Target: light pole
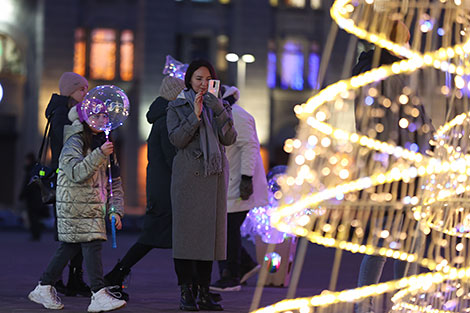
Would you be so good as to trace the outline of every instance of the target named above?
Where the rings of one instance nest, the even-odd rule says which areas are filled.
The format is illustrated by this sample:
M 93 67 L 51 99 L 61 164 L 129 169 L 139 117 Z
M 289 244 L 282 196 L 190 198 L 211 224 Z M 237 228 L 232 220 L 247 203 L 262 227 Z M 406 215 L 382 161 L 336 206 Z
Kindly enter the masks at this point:
M 240 57 L 237 54 L 233 53 L 228 53 L 225 57 L 228 62 L 237 62 L 237 86 L 241 92 L 242 95 L 245 88 L 246 74 L 246 64 L 248 63 L 252 63 L 255 61 L 255 57 L 253 55 L 249 54 L 245 54 Z

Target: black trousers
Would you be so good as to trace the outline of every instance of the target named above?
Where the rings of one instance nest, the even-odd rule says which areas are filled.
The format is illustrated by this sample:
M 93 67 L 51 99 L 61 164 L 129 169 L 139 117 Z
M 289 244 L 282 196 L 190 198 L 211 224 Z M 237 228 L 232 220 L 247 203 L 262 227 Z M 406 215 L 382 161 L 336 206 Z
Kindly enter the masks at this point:
M 70 263 L 70 267 L 73 268 L 77 268 L 81 270 L 82 268 L 83 259 L 83 255 L 81 250 L 79 250 L 79 251 L 76 255 L 71 258 Z M 54 237 L 55 241 L 58 241 L 58 235 L 57 216 L 56 205 L 54 202 L 53 206 L 54 222 Z M 62 280 L 62 272 L 58 278 L 58 280 Z
M 203 286 L 208 287 L 211 281 L 212 265 L 213 261 L 190 260 L 184 259 L 174 259 L 175 270 L 177 275 L 178 281 L 178 285 L 187 284 L 197 284 Z
M 221 277 L 226 277 L 240 279 L 241 277 L 241 269 L 244 267 L 250 269 L 256 265 L 256 263 L 251 257 L 243 246 L 240 232 L 240 228 L 247 215 L 248 211 L 240 212 L 228 213 L 227 218 L 227 260 L 217 262 L 219 265 L 219 272 Z
M 153 248 L 154 247 L 137 242 L 128 250 L 128 251 L 121 261 L 121 265 L 125 268 L 130 269 L 139 261 L 153 249 Z
M 54 285 L 55 283 L 60 277 L 64 268 L 70 260 L 80 253 L 83 253 L 83 257 L 86 267 L 90 283 L 90 287 L 93 292 L 96 292 L 105 286 L 103 278 L 102 253 L 102 240 L 94 240 L 94 241 L 82 243 L 68 243 L 62 242 L 56 252 L 49 264 L 46 270 L 42 275 L 40 279 L 41 285 Z

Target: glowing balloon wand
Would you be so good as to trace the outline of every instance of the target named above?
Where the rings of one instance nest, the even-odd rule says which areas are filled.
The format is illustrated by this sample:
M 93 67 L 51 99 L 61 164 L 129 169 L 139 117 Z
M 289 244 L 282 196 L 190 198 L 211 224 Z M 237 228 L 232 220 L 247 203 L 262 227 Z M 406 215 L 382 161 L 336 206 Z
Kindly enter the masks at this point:
M 111 207 L 110 211 L 111 217 L 111 222 L 112 242 L 112 248 L 117 248 L 116 231 L 116 225 L 115 227 L 116 219 L 114 213 L 115 215 L 115 208 Z M 110 196 L 112 199 L 113 195 L 112 180 L 111 161 L 112 155 L 113 154 L 109 155 L 108 170 L 108 180 L 110 188 Z M 110 128 L 108 128 L 104 131 L 106 135 L 106 141 L 109 141 L 109 138 Z

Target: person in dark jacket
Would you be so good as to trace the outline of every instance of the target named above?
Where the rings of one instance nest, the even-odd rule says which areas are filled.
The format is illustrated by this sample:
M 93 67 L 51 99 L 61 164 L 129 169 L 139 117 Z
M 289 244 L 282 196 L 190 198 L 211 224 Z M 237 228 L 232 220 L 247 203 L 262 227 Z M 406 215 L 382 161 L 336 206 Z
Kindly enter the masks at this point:
M 365 101 L 368 94 L 367 87 L 363 87 L 361 94 L 356 100 L 355 107 L 356 130 L 362 134 L 366 134 L 377 125 L 381 125 L 382 130 L 377 132 L 375 139 L 395 144 L 409 150 L 426 154 L 430 147 L 429 141 L 432 137 L 433 126 L 431 120 L 426 113 L 422 104 L 413 104 L 413 109 L 417 109 L 418 114 L 413 116 L 406 113 L 406 105 L 398 104 L 396 100 L 403 92 L 404 87 L 409 85 L 406 75 L 394 75 L 371 85 L 376 88 L 383 97 L 390 100 L 390 106 L 386 107 L 376 101 L 371 104 Z M 358 278 L 358 288 L 379 283 L 387 257 L 378 255 L 365 255 L 361 263 Z M 393 21 L 389 37 L 392 41 L 406 46 L 410 38 L 409 30 L 403 22 Z M 373 63 L 375 50 L 370 50 L 361 54 L 357 63 L 354 67 L 352 73 L 354 77 L 375 67 Z M 417 264 L 408 265 L 406 261 L 394 260 L 394 279 L 399 279 L 407 275 L 417 273 Z M 377 67 L 392 64 L 401 60 L 402 58 L 382 49 L 379 56 Z M 355 304 L 355 313 L 368 313 L 373 312 L 373 304 L 371 299 L 367 299 Z M 405 118 L 415 125 L 416 129 L 399 127 L 399 120 Z M 404 186 L 404 182 L 399 182 L 399 191 Z M 381 114 L 372 114 L 373 110 L 381 112 Z M 396 192 L 398 198 L 400 192 Z
M 43 226 L 41 222 L 41 218 L 48 216 L 48 206 L 43 203 L 41 197 L 41 192 L 39 187 L 35 184 L 30 184 L 31 173 L 37 161 L 35 155 L 31 152 L 25 156 L 25 163 L 24 165 L 25 175 L 21 192 L 19 196 L 19 199 L 24 201 L 26 208 L 27 215 L 29 224 L 29 229 L 31 233 L 31 241 L 40 241 Z
M 170 76 L 166 76 L 161 83 L 160 94 L 151 105 L 146 116 L 148 122 L 153 125 L 147 141 L 148 149 L 148 158 L 146 192 L 147 196 L 147 209 L 141 234 L 137 241 L 128 251 L 124 257 L 105 277 L 106 283 L 110 286 L 119 286 L 123 299 L 128 300 L 128 295 L 122 291 L 122 284 L 124 279 L 129 273 L 132 267 L 146 255 L 152 248 L 170 249 L 172 245 L 172 210 L 170 194 L 172 165 L 176 150 L 169 140 L 166 120 L 168 103 L 176 98 L 185 86 L 183 80 Z
M 64 126 L 72 123 L 68 118 L 69 110 L 79 102 L 83 100 L 88 90 L 88 82 L 85 78 L 78 74 L 73 72 L 64 72 L 59 80 L 59 86 L 60 94 L 53 94 L 47 107 L 45 112 L 46 118 L 50 120 L 50 131 L 49 135 L 51 150 L 51 168 L 58 168 L 59 157 L 63 146 Z M 91 296 L 91 292 L 88 286 L 84 283 L 82 266 L 83 258 L 81 251 L 70 261 L 69 268 L 69 275 L 66 287 L 61 279 L 54 285 L 57 291 L 68 296 L 74 296 L 78 294 L 87 297 Z M 55 227 L 55 239 L 58 240 L 57 235 L 57 226 L 56 209 L 54 205 Z

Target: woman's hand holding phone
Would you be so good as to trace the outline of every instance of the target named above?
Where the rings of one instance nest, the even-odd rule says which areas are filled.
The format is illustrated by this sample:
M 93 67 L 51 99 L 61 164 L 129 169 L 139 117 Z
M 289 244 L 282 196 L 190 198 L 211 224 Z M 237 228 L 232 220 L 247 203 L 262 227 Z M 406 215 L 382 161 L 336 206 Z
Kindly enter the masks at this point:
M 203 106 L 203 92 L 198 92 L 196 95 L 194 103 L 194 112 L 198 118 L 199 119 L 202 112 Z

